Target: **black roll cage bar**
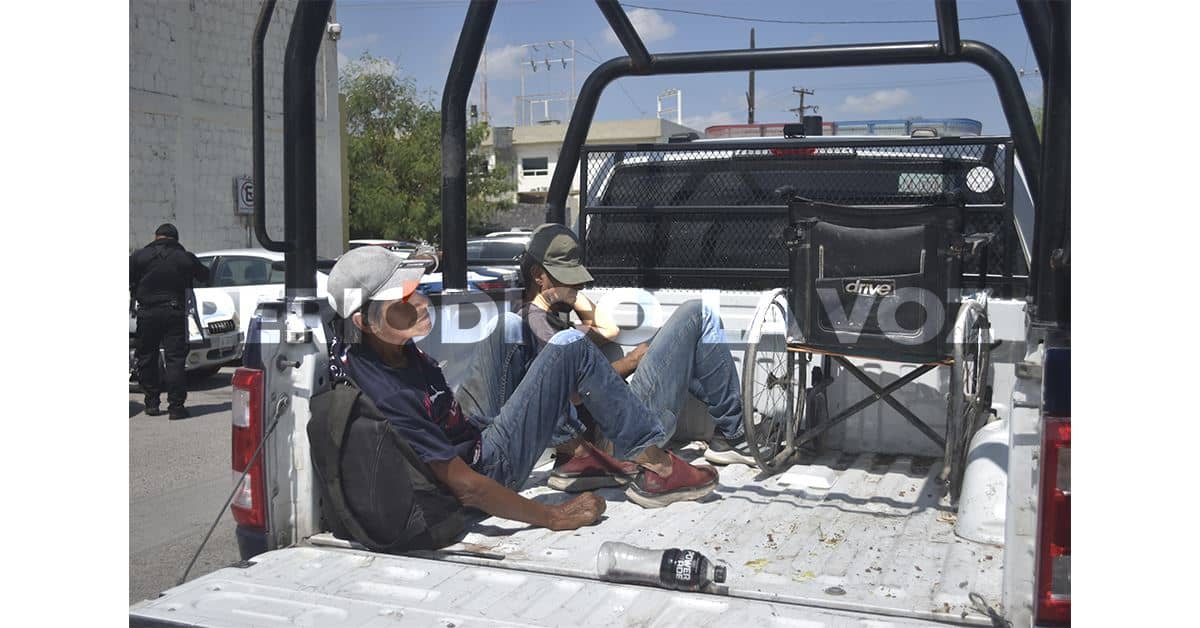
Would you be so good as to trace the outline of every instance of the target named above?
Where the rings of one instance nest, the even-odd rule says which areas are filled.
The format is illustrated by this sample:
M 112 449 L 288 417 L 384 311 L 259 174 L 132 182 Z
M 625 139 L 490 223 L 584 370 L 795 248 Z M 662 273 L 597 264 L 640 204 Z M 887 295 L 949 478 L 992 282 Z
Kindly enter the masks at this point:
M 602 92 L 614 80 L 622 77 L 762 70 L 967 62 L 984 69 L 993 80 L 1034 201 L 1035 215 L 1031 317 L 1037 325 L 1069 329 L 1070 33 L 1070 2 L 1016 0 L 1044 82 L 1044 143 L 1039 138 L 1017 74 L 1010 61 L 991 45 L 959 37 L 956 0 L 934 0 L 939 36 L 936 41 L 705 51 L 651 55 L 618 0 L 595 0 L 627 54 L 601 63 L 586 79 L 577 98 L 557 163 L 575 166 L 556 168 L 547 196 L 547 221 L 566 223 L 566 201 L 574 171 Z M 276 0 L 264 0 L 253 42 L 255 233 L 264 247 L 287 253 L 286 294 L 301 296 L 315 291 L 315 61 L 333 0 L 301 0 L 289 35 L 284 72 L 284 185 L 285 241 L 271 241 L 265 230 L 263 155 L 262 44 Z M 443 284 L 448 291 L 466 290 L 466 103 L 498 0 L 472 0 L 467 10 L 443 93 L 442 112 L 443 180 L 442 195 Z

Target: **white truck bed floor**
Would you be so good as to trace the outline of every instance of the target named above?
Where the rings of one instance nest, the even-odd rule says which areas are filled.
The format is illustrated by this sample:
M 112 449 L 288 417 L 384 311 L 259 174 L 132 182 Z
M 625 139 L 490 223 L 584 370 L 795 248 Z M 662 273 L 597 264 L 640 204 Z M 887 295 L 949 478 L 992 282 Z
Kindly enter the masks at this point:
M 941 460 L 864 453 L 825 455 L 792 470 L 831 479 L 831 486 L 825 490 L 784 484 L 784 475 L 760 479 L 757 470 L 740 464 L 720 468 L 720 487 L 704 501 L 676 503 L 662 509 L 644 509 L 626 500 L 621 489 L 602 489 L 609 506 L 601 522 L 576 531 L 554 532 L 499 518 L 487 518 L 471 526 L 462 543 L 447 549 L 500 554 L 503 560 L 466 556 L 440 556 L 445 560 L 572 577 L 596 578 L 596 556 L 603 541 L 615 540 L 651 548 L 687 547 L 729 564 L 728 594 L 739 597 L 940 621 L 991 625 L 986 617 L 973 609 L 968 595 L 975 591 L 993 608 L 1001 604 L 1003 549 L 961 539 L 953 533 L 954 517 L 938 478 Z M 536 469 L 523 495 L 554 503 L 570 497 L 544 486 L 549 466 Z M 700 452 L 693 446 L 679 453 L 694 459 Z
M 961 540 L 953 534 L 953 518 L 936 479 L 940 460 L 876 454 L 827 455 L 792 470 L 814 478 L 830 480 L 827 489 L 785 484 L 786 475 L 764 478 L 746 465 L 722 466 L 717 493 L 703 501 L 647 510 L 627 501 L 619 489 L 602 490 L 609 505 L 604 518 L 593 526 L 570 532 L 554 532 L 492 517 L 474 523 L 462 542 L 443 551 L 397 556 L 370 553 L 324 533 L 308 539 L 312 545 L 280 549 L 255 558 L 252 565 L 226 568 L 201 577 L 130 608 L 131 625 L 260 626 L 428 626 L 451 627 L 517 625 L 641 626 L 888 627 L 941 623 L 991 625 L 985 615 L 972 609 L 968 594 L 978 592 L 991 607 L 999 606 L 1003 549 Z M 599 545 L 609 539 L 652 548 L 687 547 L 729 564 L 728 588 L 715 596 L 599 582 L 594 568 Z M 534 472 L 523 494 L 539 500 L 558 501 L 570 496 L 546 488 L 547 467 Z M 699 452 L 691 446 L 680 453 L 695 458 Z

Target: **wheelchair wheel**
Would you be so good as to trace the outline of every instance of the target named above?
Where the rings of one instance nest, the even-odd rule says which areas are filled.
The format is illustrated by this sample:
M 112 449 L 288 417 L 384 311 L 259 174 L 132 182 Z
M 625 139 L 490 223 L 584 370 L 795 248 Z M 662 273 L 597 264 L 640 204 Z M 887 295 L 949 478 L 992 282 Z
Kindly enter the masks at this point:
M 790 466 L 795 449 L 793 445 L 798 425 L 803 417 L 804 400 L 803 393 L 808 354 L 787 351 L 788 321 L 786 293 L 781 289 L 770 293 L 758 309 L 752 322 L 743 365 L 743 417 L 747 442 L 760 468 L 770 474 L 778 473 Z
M 954 359 L 951 368 L 944 470 L 952 504 L 957 502 L 961 492 L 968 449 L 975 433 L 982 427 L 990 412 L 992 392 L 990 374 L 991 331 L 986 312 L 978 302 L 964 303 L 955 332 Z

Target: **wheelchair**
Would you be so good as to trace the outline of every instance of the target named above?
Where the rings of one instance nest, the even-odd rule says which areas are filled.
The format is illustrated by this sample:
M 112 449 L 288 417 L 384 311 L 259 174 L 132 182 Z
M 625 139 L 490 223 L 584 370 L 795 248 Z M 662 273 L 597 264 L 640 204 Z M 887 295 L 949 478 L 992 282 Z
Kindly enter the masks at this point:
M 777 474 L 814 449 L 821 435 L 875 403 L 884 402 L 944 451 L 943 476 L 953 502 L 958 500 L 969 440 L 987 419 L 991 405 L 990 367 L 991 331 L 987 310 L 986 270 L 981 270 L 979 291 L 964 290 L 962 272 L 964 261 L 986 253 L 994 233 L 963 233 L 967 208 L 962 193 L 947 192 L 921 205 L 868 207 L 833 203 L 792 196 L 788 206 L 788 221 L 783 237 L 788 253 L 788 284 L 763 296 L 751 322 L 743 367 L 744 415 L 747 440 L 763 472 Z M 899 389 L 938 367 L 950 368 L 946 431 L 941 434 L 891 396 Z M 872 394 L 829 417 L 824 398 L 836 365 L 866 386 Z M 916 365 L 913 371 L 882 387 L 850 361 L 853 357 Z

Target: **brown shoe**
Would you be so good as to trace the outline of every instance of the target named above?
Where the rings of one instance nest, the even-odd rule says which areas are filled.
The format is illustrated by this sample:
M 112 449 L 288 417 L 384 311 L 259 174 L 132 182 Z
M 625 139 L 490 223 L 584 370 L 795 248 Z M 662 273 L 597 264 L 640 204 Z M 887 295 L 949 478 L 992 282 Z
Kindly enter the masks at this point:
M 547 482 L 548 486 L 557 490 L 568 492 L 576 492 L 593 490 L 598 488 L 624 486 L 639 470 L 635 463 L 617 460 L 585 441 L 586 455 L 572 456 L 561 463 L 556 463 Z
M 625 492 L 628 499 L 646 508 L 659 508 L 678 501 L 697 500 L 706 496 L 714 490 L 717 484 L 718 472 L 712 467 L 691 465 L 674 454 L 667 452 L 672 462 L 672 473 L 665 478 L 654 472 L 643 468 Z

